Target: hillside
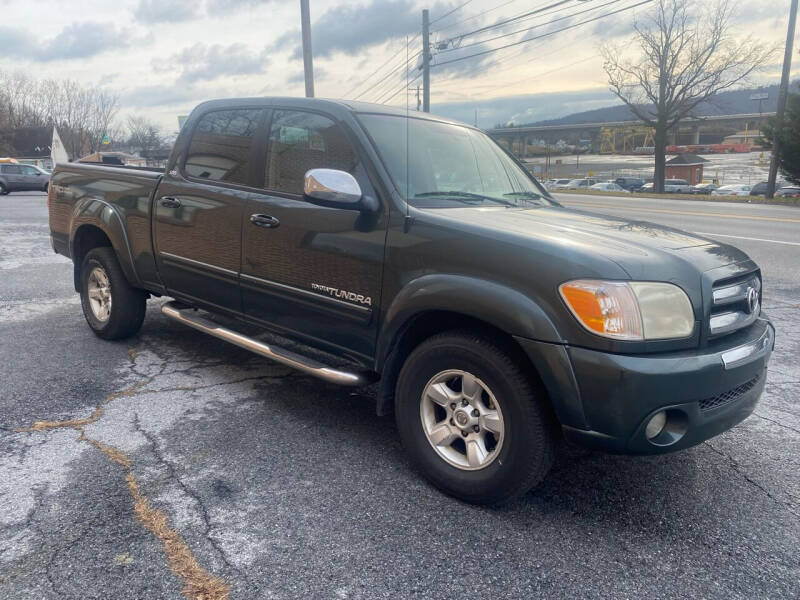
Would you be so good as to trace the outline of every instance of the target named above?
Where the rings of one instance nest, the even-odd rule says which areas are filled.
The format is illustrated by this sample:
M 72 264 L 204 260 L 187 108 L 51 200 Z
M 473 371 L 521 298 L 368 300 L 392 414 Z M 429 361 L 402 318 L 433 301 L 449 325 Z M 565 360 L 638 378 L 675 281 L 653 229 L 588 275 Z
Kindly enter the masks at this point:
M 701 103 L 695 111 L 698 116 L 706 116 L 732 114 L 756 113 L 760 110 L 758 101 L 750 100 L 750 96 L 757 92 L 763 92 L 769 95 L 768 100 L 762 100 L 762 112 L 775 112 L 778 93 L 778 84 L 756 89 L 746 89 L 736 90 L 720 93 L 711 100 Z M 620 104 L 576 113 L 555 119 L 526 123 L 524 125 L 560 125 L 617 121 L 636 120 L 636 118 L 627 106 Z M 793 82 L 792 89 L 797 89 L 798 82 Z M 523 125 L 518 123 L 514 125 Z

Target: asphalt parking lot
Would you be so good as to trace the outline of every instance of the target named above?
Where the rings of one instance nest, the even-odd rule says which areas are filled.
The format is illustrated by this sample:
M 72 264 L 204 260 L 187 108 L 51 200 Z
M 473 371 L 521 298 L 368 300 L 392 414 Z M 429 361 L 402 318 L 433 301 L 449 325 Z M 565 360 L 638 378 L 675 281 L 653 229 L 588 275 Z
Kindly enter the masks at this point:
M 562 199 L 586 210 L 608 210 L 704 232 L 746 250 L 764 268 L 765 308 L 779 332 L 765 392 L 755 414 L 733 430 L 695 448 L 677 454 L 647 458 L 611 456 L 566 447 L 544 484 L 516 503 L 500 509 L 475 508 L 442 495 L 414 474 L 402 453 L 391 418 L 376 418 L 370 394 L 328 386 L 164 319 L 152 299 L 141 334 L 124 342 L 105 342 L 93 336 L 84 321 L 72 283 L 71 263 L 50 250 L 44 195 L 16 194 L 0 197 L 0 598 L 181 598 L 301 598 L 796 598 L 800 589 L 800 404 L 800 210 L 766 206 L 617 203 L 585 196 Z

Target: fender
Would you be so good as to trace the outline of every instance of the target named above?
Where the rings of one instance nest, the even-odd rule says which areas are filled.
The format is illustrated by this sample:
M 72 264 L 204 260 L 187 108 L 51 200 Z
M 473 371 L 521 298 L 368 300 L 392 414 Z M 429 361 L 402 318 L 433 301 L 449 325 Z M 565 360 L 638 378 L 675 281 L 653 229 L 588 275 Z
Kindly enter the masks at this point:
M 375 371 L 382 372 L 400 331 L 415 315 L 433 310 L 444 310 L 472 317 L 487 322 L 512 336 L 532 362 L 548 392 L 553 407 L 561 423 L 585 429 L 586 423 L 579 391 L 565 345 L 551 319 L 534 300 L 515 290 L 491 281 L 466 276 L 433 274 L 420 277 L 407 284 L 395 298 L 387 312 L 385 321 L 379 337 Z M 383 384 L 378 394 L 377 411 L 380 416 L 390 411 L 394 392 L 391 385 L 386 385 L 385 380 L 394 381 L 396 371 L 381 379 Z M 400 371 L 392 358 L 390 367 Z
M 445 310 L 480 319 L 512 335 L 545 342 L 564 343 L 552 321 L 535 301 L 516 290 L 484 279 L 453 274 L 432 274 L 419 277 L 406 284 L 396 296 L 387 311 L 379 336 L 376 357 L 376 367 L 379 372 L 400 330 L 414 315 L 433 310 Z
M 123 220 L 118 210 L 115 206 L 103 199 L 95 197 L 82 198 L 74 207 L 70 228 L 69 247 L 70 257 L 75 258 L 75 251 L 74 244 L 79 227 L 86 225 L 92 225 L 103 231 L 111 242 L 126 278 L 134 286 L 141 287 L 141 281 L 136 271 L 130 244 Z M 79 285 L 78 276 L 80 265 L 75 264 L 75 287 L 77 292 Z

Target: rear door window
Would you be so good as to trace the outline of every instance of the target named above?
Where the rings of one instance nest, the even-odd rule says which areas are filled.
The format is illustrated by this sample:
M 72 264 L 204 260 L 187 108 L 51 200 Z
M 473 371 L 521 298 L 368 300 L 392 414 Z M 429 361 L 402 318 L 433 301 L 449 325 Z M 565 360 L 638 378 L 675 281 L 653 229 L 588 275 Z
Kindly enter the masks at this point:
M 321 115 L 309 112 L 285 110 L 275 110 L 271 121 L 265 171 L 265 187 L 270 190 L 302 195 L 305 172 L 315 168 L 325 168 L 341 170 L 355 175 L 357 162 L 357 157 L 342 128 L 330 119 Z
M 255 136 L 262 113 L 260 109 L 236 109 L 209 112 L 202 117 L 196 127 L 190 143 L 184 168 L 185 173 L 191 177 L 240 185 L 250 185 L 251 177 L 250 173 Z

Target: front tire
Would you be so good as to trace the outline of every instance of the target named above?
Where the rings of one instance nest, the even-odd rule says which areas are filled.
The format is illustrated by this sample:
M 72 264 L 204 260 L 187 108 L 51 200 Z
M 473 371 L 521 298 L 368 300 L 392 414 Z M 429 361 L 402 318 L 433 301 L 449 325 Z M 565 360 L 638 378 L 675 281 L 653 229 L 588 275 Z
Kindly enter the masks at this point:
M 437 335 L 425 341 L 410 354 L 399 374 L 395 400 L 395 415 L 401 439 L 412 462 L 430 482 L 446 493 L 471 503 L 492 505 L 506 502 L 522 495 L 540 482 L 546 475 L 553 461 L 556 437 L 551 416 L 542 387 L 528 377 L 513 354 L 485 337 L 469 332 L 450 332 Z
M 0 195 L 6 195 L 9 193 L 5 185 L 1 183 L 0 184 Z
M 109 247 L 94 248 L 86 254 L 81 267 L 81 303 L 86 320 L 93 332 L 100 338 L 110 340 L 122 339 L 133 335 L 139 331 L 145 316 L 147 293 L 130 285 L 123 272 L 113 249 Z

